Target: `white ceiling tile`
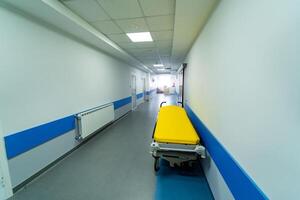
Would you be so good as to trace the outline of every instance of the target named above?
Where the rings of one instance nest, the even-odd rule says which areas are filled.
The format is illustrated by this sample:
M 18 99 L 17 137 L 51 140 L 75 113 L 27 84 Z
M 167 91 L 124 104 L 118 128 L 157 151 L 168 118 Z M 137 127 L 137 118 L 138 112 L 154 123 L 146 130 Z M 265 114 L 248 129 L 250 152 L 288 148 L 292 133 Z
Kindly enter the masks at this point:
M 141 17 L 143 16 L 142 12 L 137 0 L 97 0 L 109 15 L 114 19 L 132 18 Z
M 164 52 L 171 52 L 172 48 L 168 47 L 164 47 L 166 48 L 158 48 L 158 51 L 160 54 Z
M 175 12 L 175 0 L 139 0 L 145 15 L 147 16 L 164 15 L 174 14 Z
M 160 49 L 159 52 L 160 55 L 163 56 L 169 56 L 171 53 L 171 49 Z
M 155 43 L 153 42 L 138 42 L 140 43 L 135 43 L 135 46 L 138 48 L 151 48 L 155 47 Z
M 137 47 L 136 48 L 135 43 L 129 42 L 120 42 L 116 43 L 122 48 L 125 49 L 136 49 Z
M 133 19 L 117 20 L 116 22 L 122 29 L 125 33 L 140 32 L 144 32 L 149 31 L 144 18 L 137 18 Z
M 216 4 L 220 1 L 216 0 L 177 0 L 176 5 L 175 18 L 173 39 L 172 56 L 171 60 L 174 65 L 179 66 L 183 61 L 186 55 L 193 43 L 195 39 L 204 26 L 213 10 L 216 6 Z
M 166 15 L 168 16 L 164 16 L 148 17 L 145 19 L 147 20 L 150 30 L 153 31 L 172 30 L 173 30 L 174 22 L 174 15 Z
M 142 62 L 144 60 L 142 59 L 146 59 L 153 58 L 155 61 L 155 59 L 157 56 L 157 55 L 150 53 L 143 53 L 145 54 L 137 53 L 130 53 L 133 55 L 140 58 Z
M 151 34 L 152 36 L 155 41 L 166 40 L 172 40 L 173 38 L 173 31 L 160 31 L 158 32 L 151 32 Z
M 169 62 L 170 60 L 170 56 L 161 56 L 161 59 L 165 62 Z
M 130 52 L 131 54 L 137 57 L 141 58 L 141 60 L 146 59 L 156 59 L 157 58 L 157 54 L 152 52 L 153 53 L 146 53 L 134 52 Z
M 115 25 L 113 21 L 98 21 L 91 24 L 100 31 L 105 34 L 111 34 L 122 33 L 122 31 L 119 27 Z
M 146 49 L 141 49 L 131 50 L 132 53 L 143 55 L 157 55 L 156 51 L 154 49 L 150 48 L 144 48 Z
M 107 36 L 109 37 L 109 38 L 115 42 L 118 42 L 116 43 L 121 42 L 131 42 L 127 35 L 125 34 L 112 34 Z
M 156 59 L 149 59 L 143 58 L 142 62 L 146 65 L 151 65 L 151 66 L 155 63 Z
M 80 16 L 87 21 L 91 22 L 101 20 L 108 20 L 109 18 L 101 7 L 96 1 L 92 0 L 77 0 L 75 1 L 63 1 L 64 4 L 74 12 Z
M 156 41 L 155 43 L 158 48 L 171 48 L 172 46 L 172 40 L 164 40 L 162 41 Z

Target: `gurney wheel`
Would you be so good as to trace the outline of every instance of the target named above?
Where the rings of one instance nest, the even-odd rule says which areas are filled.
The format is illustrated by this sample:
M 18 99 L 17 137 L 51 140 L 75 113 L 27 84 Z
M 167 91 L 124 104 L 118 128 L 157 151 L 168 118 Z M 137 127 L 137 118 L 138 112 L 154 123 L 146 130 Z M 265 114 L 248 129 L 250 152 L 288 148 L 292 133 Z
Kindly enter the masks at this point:
M 155 158 L 154 165 L 154 171 L 157 172 L 158 172 L 160 168 L 159 164 L 160 166 L 159 162 L 159 158 Z

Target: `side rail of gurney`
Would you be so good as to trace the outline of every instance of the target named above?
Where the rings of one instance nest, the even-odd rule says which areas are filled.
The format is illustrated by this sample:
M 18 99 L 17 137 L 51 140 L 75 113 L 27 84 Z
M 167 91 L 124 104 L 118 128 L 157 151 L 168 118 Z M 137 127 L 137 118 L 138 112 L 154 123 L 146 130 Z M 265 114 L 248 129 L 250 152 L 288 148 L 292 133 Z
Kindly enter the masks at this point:
M 158 152 L 161 151 L 177 152 L 181 152 L 194 153 L 198 155 L 202 158 L 206 158 L 206 151 L 204 146 L 200 145 L 180 145 L 176 144 L 160 143 L 154 141 L 151 143 L 150 150 L 150 154 L 151 152 L 153 156 L 156 157 Z
M 162 105 L 167 103 L 168 102 L 164 101 L 160 103 L 160 107 L 164 106 Z M 176 103 L 181 105 L 181 107 L 183 107 L 183 103 L 179 101 Z

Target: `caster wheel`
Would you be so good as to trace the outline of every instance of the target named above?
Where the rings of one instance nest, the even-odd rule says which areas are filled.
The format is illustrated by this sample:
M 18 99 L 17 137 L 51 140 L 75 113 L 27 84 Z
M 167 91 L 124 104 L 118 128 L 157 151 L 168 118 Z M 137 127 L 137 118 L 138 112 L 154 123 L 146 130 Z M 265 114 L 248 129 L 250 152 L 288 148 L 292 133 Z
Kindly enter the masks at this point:
M 157 172 L 159 171 L 160 167 L 160 165 L 159 158 L 155 158 L 154 165 L 154 171 Z

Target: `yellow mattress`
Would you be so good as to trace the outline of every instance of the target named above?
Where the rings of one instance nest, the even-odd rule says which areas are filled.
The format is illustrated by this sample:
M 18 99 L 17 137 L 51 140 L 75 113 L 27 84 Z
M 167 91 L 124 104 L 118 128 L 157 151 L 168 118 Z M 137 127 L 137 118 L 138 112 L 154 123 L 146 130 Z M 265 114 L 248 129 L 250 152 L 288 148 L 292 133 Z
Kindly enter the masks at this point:
M 165 143 L 182 144 L 198 144 L 200 141 L 200 139 L 193 127 L 184 109 L 178 106 L 162 106 L 159 111 L 158 115 L 156 127 L 154 134 L 154 140 L 157 142 Z

